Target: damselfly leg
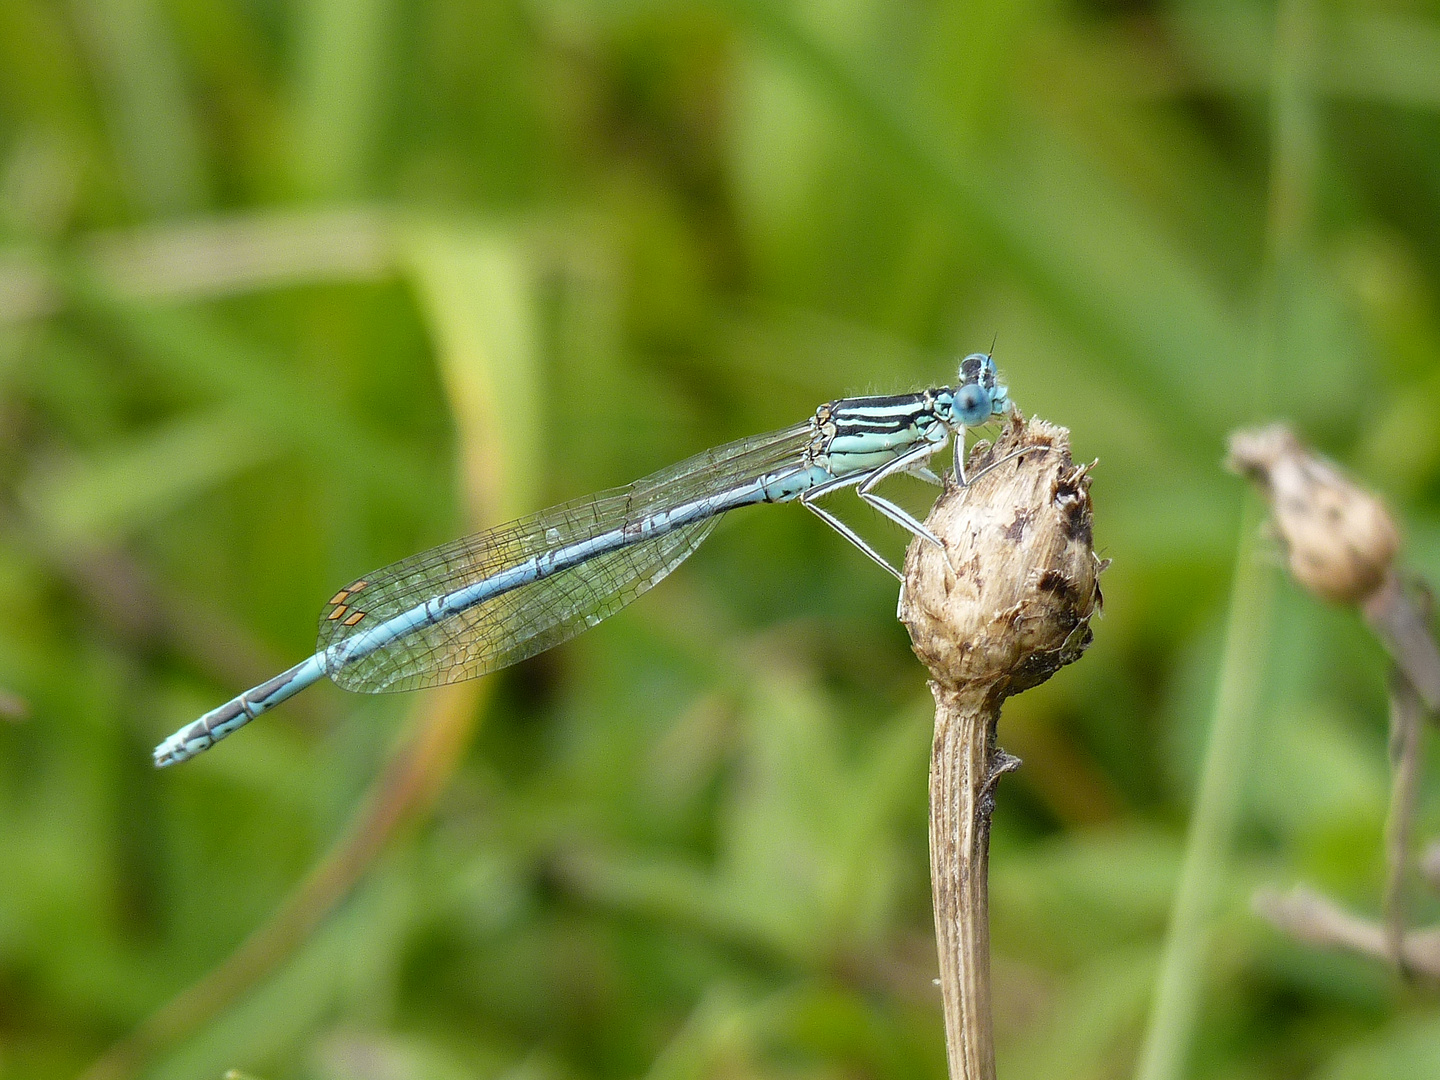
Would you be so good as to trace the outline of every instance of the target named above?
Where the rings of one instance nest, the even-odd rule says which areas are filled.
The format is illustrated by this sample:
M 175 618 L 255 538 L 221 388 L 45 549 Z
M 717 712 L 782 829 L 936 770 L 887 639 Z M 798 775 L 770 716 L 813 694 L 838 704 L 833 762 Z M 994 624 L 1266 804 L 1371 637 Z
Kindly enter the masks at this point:
M 935 486 L 943 488 L 944 482 L 942 478 L 927 466 L 922 467 L 909 470 L 910 474 L 925 482 Z
M 836 516 L 816 503 L 815 499 L 842 489 L 858 485 L 866 479 L 867 474 L 861 473 L 838 478 L 813 488 L 799 496 L 799 502 L 876 563 L 898 580 L 903 580 L 902 574 L 856 532 Z
M 873 489 L 886 478 L 904 472 L 925 461 L 944 446 L 944 442 L 920 444 L 868 475 L 857 487 L 857 495 L 891 520 L 913 534 L 932 543 L 943 552 L 945 548 L 937 536 L 906 510 L 892 502 L 874 493 Z
M 1042 453 L 1047 452 L 1051 448 L 1043 446 L 1029 446 L 1013 452 L 996 461 L 989 463 L 974 476 L 967 479 L 963 476 L 959 477 L 961 486 L 967 486 L 1001 465 L 1011 460 L 1021 457 L 1026 454 L 1038 452 Z

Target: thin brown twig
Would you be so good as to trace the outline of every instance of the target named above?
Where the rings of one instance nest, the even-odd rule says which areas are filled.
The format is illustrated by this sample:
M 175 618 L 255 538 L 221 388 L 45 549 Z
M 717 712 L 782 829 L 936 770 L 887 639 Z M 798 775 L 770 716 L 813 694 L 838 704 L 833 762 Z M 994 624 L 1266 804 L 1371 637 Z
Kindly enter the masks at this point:
M 1429 712 L 1440 713 L 1440 650 L 1432 631 L 1428 591 L 1419 582 L 1407 583 L 1400 574 L 1391 573 L 1378 591 L 1364 602 L 1362 609 L 1367 621 Z
M 1405 884 L 1409 862 L 1409 852 L 1421 761 L 1420 756 L 1425 706 L 1412 683 L 1398 667 L 1393 667 L 1390 678 L 1390 735 L 1389 748 L 1392 772 L 1391 800 L 1387 819 L 1385 840 L 1387 869 L 1383 905 L 1388 954 L 1402 975 L 1409 975 L 1404 949 L 1406 926 Z
M 1303 886 L 1296 886 L 1286 894 L 1271 888 L 1258 890 L 1252 902 L 1254 911 L 1282 932 L 1306 944 L 1348 951 L 1382 960 L 1390 960 L 1392 947 L 1387 926 L 1352 915 L 1321 894 Z M 1406 969 L 1429 979 L 1440 980 L 1440 927 L 1406 933 L 1403 937 L 1400 950 Z

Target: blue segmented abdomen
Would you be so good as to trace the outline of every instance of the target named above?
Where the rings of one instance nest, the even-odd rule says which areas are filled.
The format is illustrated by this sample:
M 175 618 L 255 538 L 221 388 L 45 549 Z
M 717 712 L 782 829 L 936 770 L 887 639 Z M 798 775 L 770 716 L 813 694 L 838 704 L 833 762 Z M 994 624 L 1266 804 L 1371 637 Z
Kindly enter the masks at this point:
M 693 552 L 726 510 L 767 499 L 767 489 L 788 496 L 798 473 L 802 487 L 815 483 L 804 460 L 815 439 L 813 424 L 807 424 L 712 449 L 624 488 L 567 503 L 513 523 L 427 551 L 374 572 L 336 593 L 320 620 L 317 652 L 325 657 L 326 672 L 339 686 L 356 691 L 386 692 L 447 683 L 492 672 L 554 646 L 611 616 L 658 582 Z
M 213 745 L 267 711 L 320 679 L 325 673 L 323 657 L 317 654 L 277 676 L 239 695 L 171 735 L 154 749 L 153 756 L 156 766 L 161 767 L 185 761 Z

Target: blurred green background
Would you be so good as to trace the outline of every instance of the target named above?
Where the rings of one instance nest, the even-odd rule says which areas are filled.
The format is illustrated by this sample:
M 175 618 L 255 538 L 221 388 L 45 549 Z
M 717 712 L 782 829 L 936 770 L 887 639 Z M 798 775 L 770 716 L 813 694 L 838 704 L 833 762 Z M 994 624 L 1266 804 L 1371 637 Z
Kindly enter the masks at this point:
M 317 687 L 192 764 L 157 774 L 148 753 L 159 737 L 312 651 L 316 613 L 338 586 L 367 570 L 490 522 L 632 479 L 712 444 L 795 422 L 832 397 L 945 384 L 961 354 L 991 346 L 1020 406 L 1071 428 L 1077 459 L 1099 458 L 1094 494 L 1108 608 L 1084 661 L 1006 706 L 1000 742 L 1026 762 L 1001 788 L 992 856 L 996 1026 L 1003 1079 L 1129 1077 L 1144 1034 L 1212 708 L 1245 493 L 1219 465 L 1232 426 L 1280 415 L 1390 499 L 1405 523 L 1411 565 L 1440 580 L 1440 6 L 1418 2 L 1173 3 L 1029 0 L 497 0 L 0 0 L 0 1066 L 0 1076 L 361 1078 L 943 1078 L 925 843 L 930 697 L 894 614 L 895 583 L 796 506 L 737 512 L 673 578 L 599 629 L 499 676 L 453 688 L 370 698 Z M 1440 1076 L 1440 1012 L 1376 964 L 1290 944 L 1248 911 L 1255 886 L 1306 881 L 1372 917 L 1379 909 L 1387 784 L 1383 655 L 1357 620 L 1278 582 L 1262 641 L 1263 692 L 1234 777 L 1238 822 L 1194 992 L 1199 1016 L 1178 1077 L 1347 1079 Z M 896 532 L 846 495 L 835 506 L 897 558 Z M 1419 833 L 1440 826 L 1429 784 Z

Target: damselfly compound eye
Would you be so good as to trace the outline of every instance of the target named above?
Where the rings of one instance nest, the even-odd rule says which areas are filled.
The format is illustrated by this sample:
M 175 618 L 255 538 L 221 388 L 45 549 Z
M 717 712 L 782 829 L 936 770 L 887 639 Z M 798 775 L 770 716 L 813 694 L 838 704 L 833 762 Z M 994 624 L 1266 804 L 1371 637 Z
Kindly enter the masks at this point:
M 984 423 L 990 418 L 992 411 L 992 402 L 989 393 L 981 386 L 975 383 L 970 383 L 957 389 L 954 398 L 956 412 L 961 422 L 967 426 L 974 426 Z

